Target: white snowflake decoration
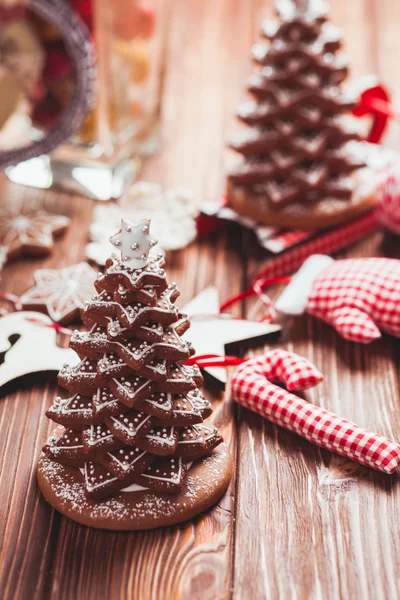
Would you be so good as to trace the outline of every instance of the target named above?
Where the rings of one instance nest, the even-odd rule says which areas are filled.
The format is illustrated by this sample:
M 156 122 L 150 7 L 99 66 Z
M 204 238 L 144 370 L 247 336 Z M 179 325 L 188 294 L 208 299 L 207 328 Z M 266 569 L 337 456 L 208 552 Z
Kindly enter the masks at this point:
M 32 310 L 43 310 L 50 316 L 53 321 L 64 324 L 71 322 L 79 315 L 80 309 L 84 307 L 84 303 L 93 295 L 94 290 L 93 286 L 96 279 L 96 271 L 84 262 L 59 269 L 40 269 L 34 272 L 35 285 L 24 293 L 20 298 L 22 304 Z
M 144 219 L 136 223 L 121 219 L 121 230 L 116 234 L 110 238 L 110 243 L 121 252 L 121 262 L 134 269 L 144 268 L 148 263 L 149 259 L 150 249 L 156 245 L 158 240 L 154 239 L 150 234 L 150 219 Z
M 109 240 L 112 235 L 120 226 L 121 218 L 134 222 L 150 217 L 152 234 L 160 241 L 155 250 L 151 249 L 151 254 L 164 254 L 168 251 L 181 249 L 194 240 L 197 234 L 195 221 L 198 211 L 193 205 L 191 193 L 186 188 L 173 188 L 165 192 L 159 184 L 144 182 L 138 182 L 130 188 L 123 208 L 116 204 L 99 205 L 94 208 L 93 219 L 90 229 L 90 237 L 92 241 L 86 247 L 87 258 L 103 266 L 113 250 Z

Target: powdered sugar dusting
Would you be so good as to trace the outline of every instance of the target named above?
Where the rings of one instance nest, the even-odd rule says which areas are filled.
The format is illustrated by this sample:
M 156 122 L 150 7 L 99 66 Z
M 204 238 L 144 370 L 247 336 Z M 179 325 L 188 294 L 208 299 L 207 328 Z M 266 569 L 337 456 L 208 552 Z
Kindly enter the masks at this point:
M 178 522 L 194 516 L 194 511 L 199 500 L 199 494 L 203 498 L 212 498 L 220 488 L 224 492 L 220 482 L 229 479 L 231 466 L 227 445 L 223 444 L 209 456 L 194 463 L 192 468 L 186 478 L 184 490 L 176 495 L 156 494 L 150 491 L 141 490 L 141 500 L 133 505 L 126 502 L 125 498 L 129 499 L 132 493 L 120 493 L 100 501 L 87 500 L 85 493 L 83 477 L 79 470 L 66 467 L 51 460 L 42 454 L 39 463 L 39 481 L 44 492 L 48 484 L 51 489 L 50 495 L 56 500 L 60 510 L 72 518 L 84 521 L 89 525 L 120 529 L 130 529 L 129 521 L 135 522 L 142 519 L 156 527 L 162 525 L 170 518 L 172 523 Z M 205 470 L 196 471 L 195 466 L 201 462 Z M 46 498 L 50 501 L 49 494 L 45 493 Z M 48 482 L 43 485 L 43 481 Z

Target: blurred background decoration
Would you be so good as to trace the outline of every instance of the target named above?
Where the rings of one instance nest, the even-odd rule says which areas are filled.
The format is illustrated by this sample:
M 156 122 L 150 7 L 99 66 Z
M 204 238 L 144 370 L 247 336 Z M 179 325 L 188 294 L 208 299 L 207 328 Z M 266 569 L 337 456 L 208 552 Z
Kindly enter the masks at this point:
M 150 251 L 156 255 L 161 253 L 165 255 L 169 251 L 181 249 L 191 243 L 197 237 L 197 228 L 196 221 L 199 213 L 195 208 L 190 190 L 180 187 L 164 190 L 159 184 L 142 181 L 133 184 L 125 195 L 126 204 L 123 208 L 116 203 L 99 204 L 94 207 L 92 223 L 89 228 L 89 236 L 91 241 L 86 247 L 86 257 L 101 266 L 105 265 L 113 249 L 110 238 L 120 227 L 122 218 L 134 221 L 151 218 L 152 224 L 152 234 L 159 241 L 156 247 Z
M 163 68 L 162 62 L 166 15 L 150 0 L 0 0 L 0 88 L 4 90 L 0 112 L 0 147 L 2 151 L 22 147 L 30 141 L 41 139 L 51 131 L 59 129 L 63 113 L 76 103 L 80 59 L 71 53 L 76 29 L 70 26 L 68 30 L 54 18 L 51 10 L 61 12 L 73 23 L 83 28 L 94 43 L 96 56 L 96 74 L 94 84 L 94 102 L 74 135 L 49 155 L 45 154 L 7 169 L 8 176 L 14 182 L 46 188 L 58 186 L 101 200 L 117 199 L 126 187 L 136 176 L 143 157 L 152 153 L 157 148 L 160 100 Z M 49 11 L 41 10 L 46 4 Z

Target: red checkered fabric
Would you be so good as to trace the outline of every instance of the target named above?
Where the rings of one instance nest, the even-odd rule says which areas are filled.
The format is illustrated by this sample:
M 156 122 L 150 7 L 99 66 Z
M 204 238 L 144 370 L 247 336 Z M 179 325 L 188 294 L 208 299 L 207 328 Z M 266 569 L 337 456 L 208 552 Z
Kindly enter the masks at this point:
M 323 377 L 312 364 L 297 355 L 281 350 L 269 352 L 263 356 L 250 359 L 238 368 L 232 382 L 232 391 L 234 399 L 243 406 L 263 416 L 273 423 L 298 434 L 312 443 L 374 469 L 390 474 L 396 470 L 400 463 L 400 446 L 387 438 L 360 428 L 355 424 L 308 402 L 271 383 L 268 379 L 275 379 L 283 383 L 290 382 L 292 386 L 296 382 L 294 389 L 302 389 L 303 375 L 306 387 L 319 382 Z M 304 368 L 304 374 L 300 373 Z
M 378 199 L 376 211 L 377 219 L 390 231 L 399 235 L 400 233 L 400 165 L 396 164 L 381 181 L 378 187 Z
M 331 254 L 345 248 L 359 239 L 378 229 L 379 225 L 374 213 L 370 213 L 350 223 L 336 228 L 330 231 L 323 233 L 316 238 L 306 241 L 297 247 L 289 250 L 283 254 L 268 261 L 264 268 L 259 271 L 254 279 L 267 278 L 290 275 L 297 271 L 307 258 L 314 254 Z
M 323 380 L 323 376 L 311 362 L 297 354 L 280 349 L 270 351 L 263 355 L 255 357 L 246 361 L 240 368 L 237 374 L 249 365 L 249 370 L 257 376 L 266 378 L 271 381 L 278 381 L 285 384 L 289 391 L 305 390 L 315 386 Z
M 315 231 L 309 230 L 284 230 L 279 232 L 275 235 L 270 237 L 263 245 L 264 248 L 276 254 L 283 252 L 315 236 Z
M 311 314 L 329 323 L 346 339 L 357 342 L 368 343 L 380 337 L 382 331 L 400 338 L 400 261 L 395 259 L 377 258 L 341 260 L 334 262 L 317 277 L 313 284 L 310 296 L 307 303 L 306 311 Z

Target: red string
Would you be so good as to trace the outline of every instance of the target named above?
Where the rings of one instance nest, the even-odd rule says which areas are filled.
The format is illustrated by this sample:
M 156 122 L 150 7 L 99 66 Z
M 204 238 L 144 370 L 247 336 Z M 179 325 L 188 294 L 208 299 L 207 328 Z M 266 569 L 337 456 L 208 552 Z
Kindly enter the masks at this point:
M 389 118 L 398 119 L 400 118 L 399 113 L 395 111 L 392 107 L 390 103 L 383 99 L 376 97 L 373 98 L 371 97 L 364 102 L 365 106 L 371 109 L 371 111 L 378 113 Z
M 73 334 L 72 330 L 65 328 L 58 324 L 53 322 L 48 322 L 44 321 L 39 318 L 31 317 L 26 317 L 26 320 L 33 323 L 39 324 L 46 327 L 54 329 L 58 332 L 70 336 Z
M 264 290 L 272 285 L 280 283 L 289 283 L 292 279 L 288 277 L 276 277 L 272 278 L 264 278 L 258 279 L 245 291 L 226 300 L 220 307 L 220 312 L 224 312 L 228 308 L 234 304 L 250 297 L 257 295 L 268 308 L 269 312 L 262 320 L 272 321 L 275 317 L 275 313 L 272 301 L 265 293 Z
M 204 354 L 191 357 L 184 364 L 188 366 L 196 365 L 201 368 L 210 367 L 220 367 L 237 366 L 248 360 L 233 356 L 225 355 L 227 356 L 222 356 L 214 354 Z
M 71 336 L 73 332 L 69 329 L 65 328 L 58 324 L 53 322 L 46 322 L 39 318 L 31 317 L 26 317 L 26 320 L 30 322 L 39 324 L 54 329 L 58 332 L 62 333 L 66 335 Z M 23 310 L 23 306 L 18 296 L 11 293 L 5 292 L 0 292 L 0 300 L 3 300 L 13 305 L 15 311 L 18 312 Z M 8 310 L 0 307 L 0 317 L 9 314 Z
M 366 89 L 361 93 L 359 102 L 353 110 L 353 114 L 360 117 L 370 114 L 372 117 L 371 127 L 366 139 L 371 143 L 379 143 L 384 132 L 389 118 L 398 118 L 398 114 L 393 110 L 390 102 L 388 93 L 384 87 L 379 84 Z

